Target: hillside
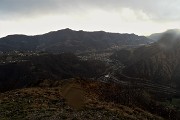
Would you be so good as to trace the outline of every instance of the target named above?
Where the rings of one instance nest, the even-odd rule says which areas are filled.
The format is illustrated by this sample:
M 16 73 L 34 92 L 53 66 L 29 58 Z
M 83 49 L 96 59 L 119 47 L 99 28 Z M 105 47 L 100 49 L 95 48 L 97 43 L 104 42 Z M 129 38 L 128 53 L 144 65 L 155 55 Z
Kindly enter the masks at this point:
M 69 53 L 64 53 L 62 54 L 37 54 L 30 56 L 24 56 L 15 55 L 1 56 L 0 63 L 0 92 L 4 92 L 4 91 L 27 87 L 36 86 L 44 80 L 61 80 L 75 77 L 95 78 L 107 71 L 109 67 L 104 63 L 100 61 L 93 60 L 83 61 L 81 60 L 73 54 Z
M 154 43 L 150 45 L 144 46 L 141 47 L 133 50 L 127 54 L 126 58 L 125 56 L 126 61 L 125 62 L 126 66 L 124 70 L 123 69 L 123 74 L 124 74 L 131 77 L 137 78 L 141 78 L 145 80 L 151 81 L 155 83 L 166 85 L 170 87 L 176 88 L 180 89 L 180 84 L 179 79 L 180 79 L 179 75 L 180 67 L 180 37 L 179 32 L 171 32 L 167 31 L 161 38 L 157 43 Z M 118 59 L 123 62 L 120 58 Z
M 180 30 L 178 29 L 170 29 L 166 31 L 161 33 L 154 33 L 147 37 L 150 39 L 156 41 L 160 40 L 163 35 L 167 33 L 180 32 Z
M 21 35 L 10 35 L 3 38 L 0 38 L 0 51 L 4 52 L 15 51 L 43 51 L 56 53 L 67 52 L 80 52 L 96 50 L 100 50 L 109 49 L 122 46 L 123 45 L 135 45 L 148 44 L 152 42 L 153 41 L 143 36 L 138 36 L 134 34 L 125 34 L 113 33 L 109 33 L 102 31 L 92 32 L 78 31 L 74 31 L 70 29 L 64 29 L 62 30 L 47 33 L 42 35 L 31 36 Z
M 107 85 L 103 83 L 89 81 L 89 82 L 82 81 L 66 80 L 66 82 L 61 82 L 50 88 L 46 87 L 36 88 L 29 88 L 11 91 L 0 94 L 0 118 L 6 120 L 10 119 L 17 120 L 21 119 L 22 120 L 26 119 L 27 120 L 59 120 L 66 119 L 87 120 L 104 119 L 111 120 L 109 119 L 126 120 L 145 120 L 143 119 L 152 120 L 163 120 L 163 118 L 152 114 L 140 108 L 136 107 L 130 107 L 113 102 L 113 99 L 110 99 L 110 101 L 106 101 L 106 98 L 102 99 L 107 95 L 108 98 L 109 94 L 105 92 L 107 87 L 112 88 L 114 87 L 111 85 Z M 81 107 L 74 106 L 71 102 L 71 98 L 73 100 L 79 99 L 80 95 L 83 100 L 79 104 Z M 76 93 L 76 97 L 73 97 L 73 94 L 71 94 L 70 89 L 75 92 L 76 91 L 83 91 L 83 96 L 80 92 Z M 69 93 L 65 90 L 69 89 Z M 111 89 L 113 93 L 115 89 Z

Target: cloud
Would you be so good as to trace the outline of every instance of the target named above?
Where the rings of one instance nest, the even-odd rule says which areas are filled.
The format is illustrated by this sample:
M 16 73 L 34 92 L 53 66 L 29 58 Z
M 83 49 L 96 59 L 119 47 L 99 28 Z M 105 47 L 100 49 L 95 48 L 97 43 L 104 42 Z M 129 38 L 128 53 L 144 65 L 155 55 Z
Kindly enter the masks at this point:
M 175 21 L 180 20 L 180 14 L 178 14 L 180 11 L 179 3 L 180 5 L 180 0 L 129 0 L 0 0 L 0 13 L 1 19 L 3 18 L 6 19 L 24 17 L 29 17 L 42 15 L 51 14 L 74 14 L 85 13 L 86 11 L 90 11 L 96 9 L 100 9 L 106 11 L 112 11 L 121 13 L 122 9 L 126 8 L 130 9 L 134 11 L 134 13 L 137 13 L 137 17 L 141 12 L 144 15 L 149 17 L 149 19 L 157 21 Z

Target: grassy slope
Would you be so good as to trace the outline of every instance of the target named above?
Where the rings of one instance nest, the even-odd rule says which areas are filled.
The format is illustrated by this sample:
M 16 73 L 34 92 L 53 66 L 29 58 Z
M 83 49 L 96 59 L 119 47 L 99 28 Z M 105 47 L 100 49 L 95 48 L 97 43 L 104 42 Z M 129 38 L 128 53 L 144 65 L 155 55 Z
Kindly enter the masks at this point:
M 76 119 L 81 120 L 92 119 L 96 119 L 109 120 L 113 119 L 122 120 L 161 120 L 162 118 L 151 114 L 141 109 L 136 107 L 132 108 L 118 104 L 114 104 L 116 103 L 102 101 L 99 99 L 100 97 L 97 93 L 90 89 L 96 88 L 97 83 L 90 82 L 83 84 L 84 96 L 84 103 L 82 107 L 77 109 L 68 104 L 68 100 L 64 98 L 66 98 L 64 94 L 64 86 L 69 86 L 69 84 L 77 85 L 78 86 L 83 83 L 74 82 L 72 83 L 65 82 L 66 83 L 60 83 L 57 87 L 29 88 L 17 90 L 16 90 L 3 93 L 0 94 L 0 118 L 3 120 L 17 120 L 21 119 L 21 120 L 25 119 L 30 120 L 54 120 L 71 119 L 69 120 Z

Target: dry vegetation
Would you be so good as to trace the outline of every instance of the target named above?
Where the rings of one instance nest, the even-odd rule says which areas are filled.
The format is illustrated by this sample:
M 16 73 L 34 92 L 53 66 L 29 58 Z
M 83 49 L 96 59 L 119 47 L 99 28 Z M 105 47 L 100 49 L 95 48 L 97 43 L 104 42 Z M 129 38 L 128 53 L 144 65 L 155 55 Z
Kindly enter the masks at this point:
M 118 120 L 160 120 L 163 118 L 151 114 L 137 107 L 132 107 L 132 108 L 119 104 L 112 102 L 106 102 L 105 100 L 99 99 L 102 97 L 98 90 L 97 93 L 96 90 L 99 89 L 100 85 L 98 82 L 83 82 L 79 80 L 66 80 L 68 81 L 59 82 L 53 87 L 47 87 L 29 88 L 11 91 L 0 94 L 0 118 L 3 120 L 17 120 L 21 119 L 34 120 L 60 120 L 64 119 L 73 120 L 99 119 L 104 120 L 113 120 L 111 119 Z M 69 104 L 69 99 L 77 99 L 72 97 L 72 95 L 68 93 L 68 90 L 71 94 L 70 89 L 74 91 L 78 91 L 78 95 L 75 93 L 78 97 L 83 95 L 83 104 L 79 107 L 73 106 L 73 104 Z M 83 91 L 80 95 L 78 90 Z M 104 86 L 102 83 L 102 89 Z M 69 95 L 71 97 L 66 97 Z

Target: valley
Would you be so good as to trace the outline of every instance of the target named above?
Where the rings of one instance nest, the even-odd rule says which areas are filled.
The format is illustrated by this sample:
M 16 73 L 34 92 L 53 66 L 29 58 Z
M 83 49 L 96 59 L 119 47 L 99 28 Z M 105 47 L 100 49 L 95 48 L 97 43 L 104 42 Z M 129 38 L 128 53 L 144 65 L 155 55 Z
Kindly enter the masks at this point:
M 66 119 L 100 119 L 145 120 L 159 120 L 164 119 L 175 120 L 180 118 L 179 114 L 180 110 L 180 89 L 179 79 L 180 61 L 179 57 L 180 53 L 180 36 L 176 32 L 168 31 L 162 34 L 161 39 L 156 42 L 146 37 L 132 34 L 107 33 L 103 31 L 94 32 L 76 31 L 69 29 L 65 29 L 41 35 L 32 36 L 18 35 L 11 35 L 0 39 L 0 100 L 0 117 L 5 120 L 12 119 Z M 71 98 L 75 101 L 75 104 L 79 104 L 75 96 L 80 96 L 84 99 L 83 104 L 78 111 L 69 98 Z M 74 86 L 78 86 L 78 90 Z M 74 91 L 78 91 L 77 93 L 73 93 Z

